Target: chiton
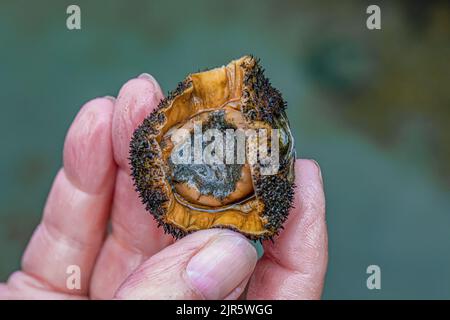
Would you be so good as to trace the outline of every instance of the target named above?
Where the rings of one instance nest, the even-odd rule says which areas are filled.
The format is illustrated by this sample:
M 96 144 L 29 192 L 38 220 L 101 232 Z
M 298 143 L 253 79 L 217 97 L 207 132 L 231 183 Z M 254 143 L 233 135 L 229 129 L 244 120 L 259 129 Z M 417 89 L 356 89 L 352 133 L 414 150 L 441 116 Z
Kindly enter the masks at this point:
M 130 145 L 130 162 L 132 175 L 136 189 L 144 205 L 166 232 L 178 238 L 194 231 L 211 228 L 227 228 L 237 231 L 254 240 L 272 239 L 282 228 L 293 202 L 295 149 L 286 112 L 286 104 L 280 92 L 272 86 L 258 60 L 252 56 L 245 56 L 221 67 L 188 75 L 157 107 L 134 132 Z

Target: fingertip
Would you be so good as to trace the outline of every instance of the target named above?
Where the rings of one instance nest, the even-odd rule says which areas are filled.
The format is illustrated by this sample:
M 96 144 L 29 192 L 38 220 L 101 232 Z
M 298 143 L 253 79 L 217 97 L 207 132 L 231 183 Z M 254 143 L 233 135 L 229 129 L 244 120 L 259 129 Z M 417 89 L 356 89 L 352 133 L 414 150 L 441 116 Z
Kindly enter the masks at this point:
M 154 255 L 140 266 L 134 273 L 127 278 L 116 293 L 116 298 L 141 299 L 221 299 L 232 296 L 237 288 L 243 290 L 256 265 L 257 257 L 256 250 L 246 238 L 240 234 L 229 230 L 215 229 L 208 229 L 199 231 L 188 235 Z
M 315 160 L 313 159 L 297 159 L 295 165 L 296 181 L 308 178 L 308 181 L 312 181 L 314 182 L 319 181 L 321 185 L 323 180 L 320 164 Z
M 124 83 L 124 84 L 119 91 L 118 99 L 123 98 L 124 95 L 137 94 L 148 93 L 152 93 L 158 95 L 162 94 L 161 88 L 155 78 L 149 74 L 144 73 L 135 78 L 133 78 Z
M 323 180 L 320 166 L 316 160 L 301 159 L 296 160 L 295 169 L 295 189 L 294 206 L 289 215 L 301 215 L 302 221 L 314 221 L 315 219 L 324 217 L 325 213 L 325 197 L 323 187 Z
M 105 96 L 103 97 L 98 97 L 90 100 L 84 104 L 80 110 L 85 109 L 95 108 L 99 110 L 103 109 L 107 109 L 105 111 L 111 112 L 112 110 L 109 109 L 113 108 L 113 103 L 115 99 L 113 96 Z
M 115 97 L 111 96 L 106 96 L 103 98 L 107 99 L 113 103 L 115 103 L 116 99 Z
M 264 254 L 264 249 L 261 242 L 256 240 L 254 241 L 250 241 L 250 242 L 254 247 L 256 251 L 258 260 L 261 259 Z
M 151 74 L 147 73 L 143 73 L 138 76 L 138 79 L 143 79 L 153 82 L 155 84 L 157 84 L 157 81 L 156 80 Z
M 123 169 L 129 172 L 128 163 L 129 145 L 133 132 L 139 125 L 157 106 L 163 97 L 161 89 L 159 85 L 153 77 L 144 78 L 140 77 L 129 80 L 121 87 L 116 103 L 113 118 L 113 126 L 112 135 L 113 141 L 114 157 L 118 165 Z
M 212 239 L 195 254 L 189 261 L 186 267 L 186 274 L 190 283 L 203 298 L 216 300 L 225 298 L 231 294 L 244 280 L 248 278 L 253 271 L 257 261 L 257 254 L 253 245 L 245 238 L 232 233 L 220 233 L 218 236 Z

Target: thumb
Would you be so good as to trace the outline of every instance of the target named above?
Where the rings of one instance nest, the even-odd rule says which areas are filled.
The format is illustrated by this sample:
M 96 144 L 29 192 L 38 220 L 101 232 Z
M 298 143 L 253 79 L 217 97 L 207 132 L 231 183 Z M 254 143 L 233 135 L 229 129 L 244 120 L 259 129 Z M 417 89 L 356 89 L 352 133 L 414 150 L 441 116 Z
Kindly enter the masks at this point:
M 116 298 L 123 299 L 237 299 L 243 292 L 257 262 L 257 253 L 254 247 L 246 238 L 239 234 L 228 230 L 211 229 L 193 233 L 167 247 L 146 261 L 126 279 L 116 293 Z

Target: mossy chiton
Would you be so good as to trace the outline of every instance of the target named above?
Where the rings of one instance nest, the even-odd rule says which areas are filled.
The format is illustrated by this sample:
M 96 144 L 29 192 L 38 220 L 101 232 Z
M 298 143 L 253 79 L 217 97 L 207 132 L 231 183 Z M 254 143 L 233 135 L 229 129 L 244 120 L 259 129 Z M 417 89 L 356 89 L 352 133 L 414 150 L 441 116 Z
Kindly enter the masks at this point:
M 277 234 L 286 219 L 293 200 L 295 151 L 287 117 L 285 111 L 286 105 L 279 91 L 272 87 L 257 59 L 252 56 L 245 56 L 222 67 L 202 72 L 191 74 L 176 87 L 142 123 L 135 131 L 130 144 L 130 162 L 135 186 L 145 206 L 167 233 L 179 238 L 193 231 L 210 228 L 228 228 L 239 232 L 251 239 L 268 239 Z

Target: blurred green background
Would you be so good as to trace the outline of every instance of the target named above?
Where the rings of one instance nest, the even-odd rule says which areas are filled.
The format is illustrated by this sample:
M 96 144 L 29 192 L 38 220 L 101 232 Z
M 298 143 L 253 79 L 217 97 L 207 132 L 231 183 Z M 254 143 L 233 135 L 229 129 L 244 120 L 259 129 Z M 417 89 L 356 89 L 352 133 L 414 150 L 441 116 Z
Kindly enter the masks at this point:
M 0 136 L 2 155 L 0 159 L 0 281 L 5 281 L 10 273 L 19 267 L 21 255 L 39 219 L 53 177 L 61 165 L 61 153 L 66 130 L 83 103 L 96 96 L 115 95 L 125 81 L 147 71 L 158 79 L 164 91 L 170 90 L 190 72 L 220 65 L 249 52 L 259 57 L 274 85 L 282 91 L 288 103 L 288 112 L 295 136 L 298 155 L 305 158 L 314 158 L 321 164 L 326 187 L 330 253 L 324 298 L 333 299 L 450 298 L 450 97 L 449 91 L 450 69 L 450 9 L 447 1 L 175 1 L 2 1 L 0 5 Z M 66 27 L 66 8 L 70 3 L 81 6 L 82 30 L 69 32 Z M 382 30 L 369 31 L 366 27 L 366 8 L 370 3 L 381 6 Z M 380 265 L 382 274 L 381 290 L 368 290 L 366 286 L 366 267 L 372 264 Z

